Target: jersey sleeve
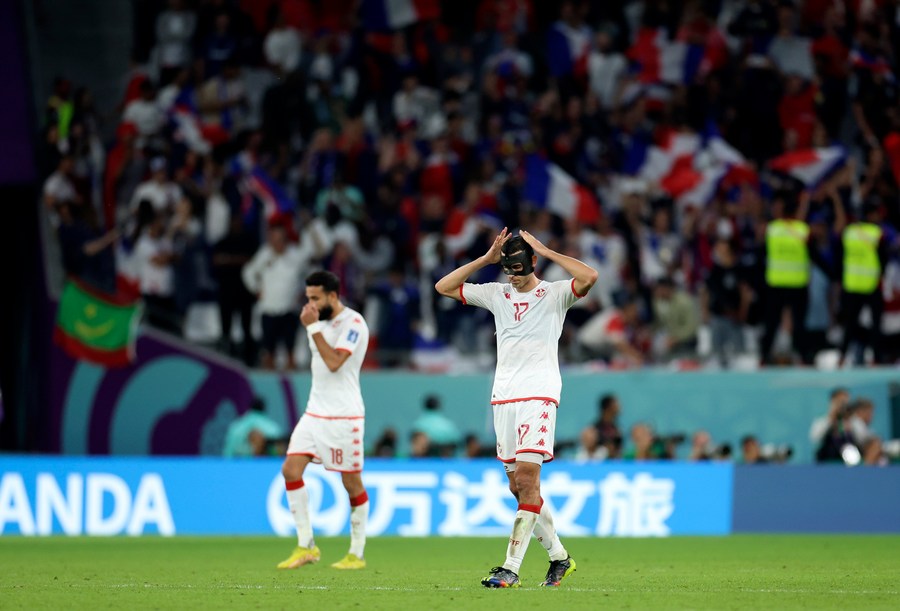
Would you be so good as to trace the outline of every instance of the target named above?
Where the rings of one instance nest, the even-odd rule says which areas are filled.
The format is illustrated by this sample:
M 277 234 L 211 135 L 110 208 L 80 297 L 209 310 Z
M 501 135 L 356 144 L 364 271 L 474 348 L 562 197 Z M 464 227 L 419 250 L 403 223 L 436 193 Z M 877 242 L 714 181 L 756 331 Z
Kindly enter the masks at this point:
M 367 346 L 368 342 L 368 329 L 361 317 L 357 317 L 346 324 L 334 347 L 335 351 L 353 354 L 359 346 Z
M 585 296 L 577 294 L 574 284 L 575 280 L 573 279 L 558 281 L 551 283 L 551 289 L 562 309 L 566 310 L 576 303 L 581 298 Z
M 460 294 L 463 304 L 479 307 L 492 311 L 492 305 L 493 295 L 499 291 L 500 283 L 489 283 L 479 284 L 465 283 L 460 286 Z

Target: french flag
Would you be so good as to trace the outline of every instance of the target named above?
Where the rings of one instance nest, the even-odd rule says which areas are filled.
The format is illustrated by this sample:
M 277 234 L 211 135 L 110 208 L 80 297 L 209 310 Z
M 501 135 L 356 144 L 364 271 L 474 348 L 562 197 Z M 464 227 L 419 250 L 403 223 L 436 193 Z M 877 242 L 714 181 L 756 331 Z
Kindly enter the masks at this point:
M 422 20 L 440 18 L 440 11 L 439 0 L 364 0 L 361 8 L 364 26 L 366 30 L 384 31 L 401 29 Z
M 669 40 L 666 30 L 660 28 L 641 28 L 638 32 L 634 43 L 626 52 L 639 81 L 645 83 L 688 84 L 698 74 L 705 57 L 705 46 Z
M 670 195 L 680 207 L 703 207 L 713 199 L 728 171 L 726 167 L 719 165 L 709 165 L 697 167 L 692 164 L 680 164 L 660 183 L 660 187 Z
M 569 75 L 583 76 L 587 74 L 588 57 L 591 49 L 591 30 L 585 26 L 581 28 L 574 28 L 562 22 L 557 22 L 547 34 L 547 57 L 548 67 L 552 75 L 557 78 Z
M 186 89 L 176 99 L 172 106 L 168 111 L 168 116 L 174 127 L 174 136 L 175 140 L 183 143 L 191 150 L 200 154 L 208 154 L 213 147 L 228 141 L 231 137 L 226 130 L 218 125 L 206 125 L 201 121 L 199 112 L 193 98 L 193 92 Z
M 700 151 L 702 144 L 700 136 L 692 132 L 677 132 L 673 130 L 669 130 L 659 136 L 657 145 L 649 146 L 644 161 L 638 172 L 639 177 L 652 183 L 660 183 L 675 169 L 690 166 L 695 155 Z
M 262 204 L 266 220 L 270 222 L 279 217 L 292 214 L 296 208 L 296 203 L 272 177 L 257 165 L 245 176 L 242 185 L 245 194 L 257 200 Z M 252 201 L 245 200 L 244 207 L 245 216 L 252 214 Z
M 599 202 L 588 189 L 581 185 L 571 176 L 559 167 L 536 154 L 530 154 L 526 159 L 526 174 L 523 192 L 524 199 L 565 219 L 570 220 L 574 219 L 582 223 L 589 224 L 596 222 L 600 215 Z
M 713 121 L 709 121 L 704 132 L 704 150 L 708 153 L 711 165 L 723 166 L 726 170 L 721 180 L 725 188 L 745 184 L 759 185 L 759 177 L 757 171 L 741 153 L 723 138 L 716 125 Z
M 646 158 L 639 172 L 639 177 L 656 185 L 680 205 L 704 206 L 713 198 L 724 181 L 738 184 L 744 182 L 758 182 L 755 172 L 742 155 L 721 136 L 714 124 L 710 123 L 702 137 L 692 132 L 681 132 L 669 131 L 661 136 L 659 145 L 650 147 Z
M 853 69 L 859 69 L 866 70 L 874 74 L 879 74 L 884 76 L 893 83 L 894 77 L 890 65 L 886 58 L 868 53 L 860 49 L 855 49 L 851 51 L 849 58 Z
M 831 174 L 845 163 L 847 159 L 847 150 L 841 146 L 828 147 L 790 151 L 770 161 L 769 166 L 771 170 L 789 175 L 802 183 L 808 188 L 815 188 Z

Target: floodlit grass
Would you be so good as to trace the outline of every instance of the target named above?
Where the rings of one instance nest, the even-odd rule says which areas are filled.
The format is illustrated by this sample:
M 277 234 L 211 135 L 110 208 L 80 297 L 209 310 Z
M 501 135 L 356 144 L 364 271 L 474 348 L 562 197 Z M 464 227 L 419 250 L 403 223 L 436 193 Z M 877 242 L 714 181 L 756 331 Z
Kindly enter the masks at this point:
M 404 609 L 408 611 L 446 609 L 522 609 L 543 606 L 548 609 L 900 609 L 900 536 L 791 536 L 781 535 L 654 539 L 570 539 L 565 542 L 579 569 L 557 589 L 538 588 L 548 565 L 545 551 L 533 540 L 521 573 L 523 588 L 515 590 L 486 590 L 479 582 L 491 567 L 502 563 L 506 541 L 494 538 L 371 538 L 367 550 L 367 570 L 340 572 L 328 566 L 347 552 L 347 538 L 319 538 L 322 563 L 282 572 L 274 566 L 292 551 L 292 539 L 262 538 L 0 538 L 0 608 L 53 609 L 315 609 Z

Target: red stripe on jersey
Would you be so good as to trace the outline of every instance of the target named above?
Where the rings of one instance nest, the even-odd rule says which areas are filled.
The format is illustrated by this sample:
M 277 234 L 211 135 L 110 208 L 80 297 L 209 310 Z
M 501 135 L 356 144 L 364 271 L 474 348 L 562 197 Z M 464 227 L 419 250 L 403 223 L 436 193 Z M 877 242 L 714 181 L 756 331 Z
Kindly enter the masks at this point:
M 367 502 L 369 498 L 365 489 L 361 494 L 355 497 L 350 499 L 350 503 L 351 507 L 356 507 L 361 505 Z
M 330 420 L 351 420 L 364 419 L 364 416 L 325 416 L 307 412 L 303 415 L 305 415 L 316 418 Z
M 505 400 L 493 401 L 492 400 L 491 405 L 497 405 L 517 402 L 532 401 L 548 401 L 552 403 L 558 407 L 558 402 L 556 399 L 548 397 L 525 397 L 523 398 L 517 398 Z
M 541 509 L 540 505 L 536 505 L 524 504 L 520 503 L 518 506 L 518 510 L 528 511 L 536 514 L 540 514 Z
M 461 302 L 465 305 L 467 305 L 467 302 L 463 294 L 463 285 L 462 283 L 459 287 L 459 293 Z
M 300 480 L 292 481 L 286 481 L 285 484 L 286 490 L 290 491 L 297 490 L 303 488 L 305 484 L 302 478 Z
M 571 284 L 571 289 L 574 295 L 578 298 L 582 298 L 586 296 L 587 292 L 583 295 L 578 294 L 576 290 L 574 284 L 575 284 L 575 280 L 573 277 Z

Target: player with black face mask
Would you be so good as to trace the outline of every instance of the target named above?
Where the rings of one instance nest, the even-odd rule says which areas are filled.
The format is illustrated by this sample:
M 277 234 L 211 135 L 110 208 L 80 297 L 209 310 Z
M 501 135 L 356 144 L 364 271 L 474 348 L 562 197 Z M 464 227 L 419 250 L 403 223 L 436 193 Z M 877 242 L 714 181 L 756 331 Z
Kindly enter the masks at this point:
M 556 413 L 562 385 L 558 361 L 558 343 L 567 310 L 593 286 L 598 276 L 596 271 L 582 262 L 549 249 L 527 231 L 512 237 L 504 227 L 485 255 L 451 272 L 436 283 L 435 288 L 441 294 L 490 311 L 494 316 L 497 333 L 497 363 L 491 400 L 497 443 L 497 458 L 504 463 L 511 490 L 519 504 L 504 564 L 493 569 L 481 582 L 487 588 L 518 587 L 520 567 L 532 535 L 536 536 L 550 556 L 550 565 L 542 586 L 556 586 L 575 570 L 575 563 L 557 536 L 550 511 L 539 495 L 541 464 L 553 459 Z M 572 276 L 571 280 L 548 282 L 538 279 L 534 269 L 539 255 L 559 265 Z M 465 282 L 473 273 L 487 265 L 499 263 L 507 279 L 507 283 L 472 284 Z

